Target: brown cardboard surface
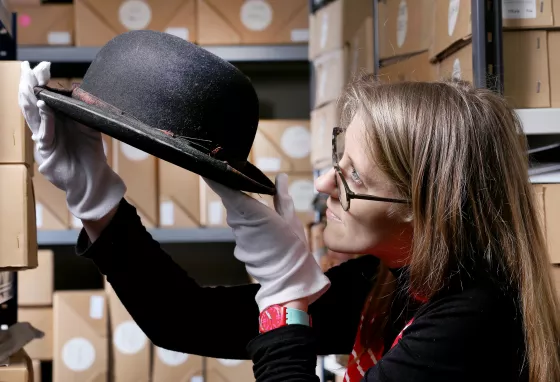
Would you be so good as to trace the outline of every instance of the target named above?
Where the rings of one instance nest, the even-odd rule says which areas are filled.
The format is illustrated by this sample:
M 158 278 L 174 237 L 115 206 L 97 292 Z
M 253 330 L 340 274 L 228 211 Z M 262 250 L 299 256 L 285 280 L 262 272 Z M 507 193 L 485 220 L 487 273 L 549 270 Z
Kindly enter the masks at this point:
M 199 178 L 200 215 L 200 225 L 206 227 L 228 227 L 226 220 L 226 211 L 221 199 L 206 183 L 202 178 Z
M 36 220 L 36 226 L 38 230 L 62 230 L 70 228 L 71 222 L 71 217 L 67 205 L 65 192 L 56 187 L 41 174 L 38 170 L 38 164 L 34 163 L 34 169 L 33 184 L 35 196 Z
M 31 359 L 46 361 L 51 361 L 53 357 L 53 312 L 52 307 L 40 307 L 36 308 L 24 307 L 18 307 L 18 322 L 29 322 L 31 325 L 45 333 L 44 337 L 39 339 L 35 339 L 25 346 L 25 350 Z
M 251 382 L 255 380 L 252 368 L 253 365 L 251 361 L 243 360 L 231 360 L 207 358 L 206 371 L 206 382 Z
M 513 28 L 517 29 L 522 28 L 551 27 L 558 24 L 558 12 L 560 12 L 560 1 L 556 0 L 530 0 L 526 1 L 510 0 L 502 0 L 502 23 L 504 28 Z
M 21 62 L 17 61 L 0 61 L 0 133 L 2 137 L 0 140 L 0 164 L 24 164 L 30 167 L 33 162 L 33 143 L 31 139 L 31 134 L 26 124 L 18 102 L 18 93 L 21 68 L 20 70 Z
M 73 45 L 74 41 L 74 31 L 73 4 L 45 4 L 37 6 L 14 6 L 14 11 L 18 13 L 17 38 L 18 45 Z
M 472 61 L 472 45 L 468 45 L 448 56 L 436 66 L 437 68 L 437 79 L 454 78 L 472 82 L 474 75 Z
M 349 59 L 348 62 L 348 73 L 346 77 L 351 80 L 354 76 L 359 76 L 365 73 L 374 73 L 374 62 L 373 58 L 374 54 L 374 43 L 373 38 L 374 34 L 372 17 L 367 17 L 350 41 Z
M 33 375 L 33 368 L 31 360 L 24 350 L 20 350 L 9 358 L 9 365 L 0 367 L 0 381 L 5 382 L 34 382 Z
M 234 0 L 197 0 L 198 42 L 202 45 L 259 44 L 305 43 L 309 40 L 308 0 L 260 0 L 256 1 Z
M 336 102 L 331 102 L 311 112 L 311 131 L 312 141 L 310 159 L 313 169 L 323 169 L 332 165 L 332 129 L 339 125 L 339 113 Z
M 78 0 L 74 1 L 76 25 L 76 46 L 101 46 L 119 34 L 135 29 L 147 29 L 171 33 L 192 42 L 196 42 L 196 0 L 145 0 L 141 1 L 125 0 Z
M 53 340 L 54 347 L 53 372 L 53 382 L 82 381 L 102 382 L 107 381 L 108 367 L 108 336 L 107 307 L 105 294 L 103 290 L 83 291 L 58 291 L 54 293 L 53 312 L 54 333 Z
M 472 34 L 471 15 L 471 0 L 465 0 L 461 1 L 457 0 L 433 0 L 435 12 L 433 17 L 434 26 L 432 29 L 432 34 L 429 52 L 431 60 L 446 55 L 445 51 L 449 49 L 454 50 L 459 47 L 468 43 Z
M 35 203 L 31 178 L 29 169 L 24 165 L 0 165 L 0 184 L 2 184 L 2 191 L 0 195 L 0 230 L 0 268 L 26 269 L 37 267 L 37 236 L 35 216 Z
M 310 130 L 310 124 L 309 120 L 261 120 L 259 124 L 251 152 L 251 159 L 255 166 L 265 173 L 290 172 L 311 171 L 310 157 L 311 145 L 312 140 Z
M 560 71 L 554 69 L 560 67 L 560 31 L 548 31 L 548 51 L 549 69 L 554 68 L 553 70 L 549 70 L 550 82 L 550 106 L 554 108 L 560 107 Z M 560 5 L 557 7 L 560 8 Z
M 134 321 L 108 282 L 105 282 L 105 289 L 107 294 L 109 305 L 109 312 L 111 332 L 111 344 L 112 352 L 111 373 L 113 382 L 150 382 L 151 360 L 151 344 L 146 336 Z
M 196 227 L 200 225 L 200 220 L 199 175 L 163 160 L 159 160 L 159 200 L 160 204 L 159 208 L 160 214 L 159 222 L 161 227 Z
M 433 25 L 432 21 L 433 11 L 433 0 L 383 0 L 378 3 L 379 43 L 379 54 L 381 59 L 421 52 L 429 49 Z
M 170 381 L 177 382 L 192 382 L 202 380 L 203 372 L 203 358 L 199 356 L 180 353 L 157 347 L 154 346 L 153 353 L 152 382 L 166 382 Z M 205 382 L 209 382 L 207 378 Z
M 122 142 L 113 139 L 113 150 L 112 166 L 115 171 L 123 180 L 127 186 L 127 192 L 125 196 L 129 202 L 135 206 L 142 219 L 144 225 L 151 228 L 158 226 L 159 215 L 158 206 L 158 183 L 157 158 Z
M 385 82 L 392 83 L 406 81 L 432 81 L 436 79 L 437 75 L 437 66 L 430 63 L 428 53 L 424 52 L 419 54 L 407 57 L 379 69 L 379 78 Z
M 42 249 L 38 251 L 38 265 L 36 268 L 18 272 L 17 284 L 18 282 L 18 306 L 23 307 L 47 307 L 52 305 L 52 297 L 54 289 L 54 254 L 52 250 Z
M 545 215 L 546 237 L 549 255 L 552 264 L 560 264 L 560 238 L 558 234 L 560 227 L 560 216 L 557 211 L 560 211 L 560 184 L 546 184 L 544 187 L 544 203 Z
M 560 297 L 560 266 L 553 266 L 552 271 L 553 280 L 555 284 L 559 297 Z
M 337 100 L 342 94 L 347 83 L 348 65 L 348 55 L 344 49 L 339 49 L 324 54 L 316 58 L 313 62 L 316 80 L 315 95 L 313 108 L 317 108 L 329 102 Z
M 323 7 L 313 15 L 309 17 L 310 38 L 309 47 L 309 59 L 313 60 L 322 54 L 337 50 L 342 49 L 349 43 L 363 25 L 365 20 L 373 16 L 373 9 L 371 0 L 336 0 Z

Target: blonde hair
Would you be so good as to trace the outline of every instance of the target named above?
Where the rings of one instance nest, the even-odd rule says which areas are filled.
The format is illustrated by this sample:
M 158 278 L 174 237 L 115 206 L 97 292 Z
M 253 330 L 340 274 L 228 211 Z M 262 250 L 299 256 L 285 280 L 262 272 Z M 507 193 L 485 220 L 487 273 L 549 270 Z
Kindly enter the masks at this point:
M 502 280 L 517 294 L 523 318 L 526 354 L 531 382 L 560 381 L 560 305 L 553 284 L 544 236 L 535 207 L 534 190 L 528 178 L 527 144 L 517 115 L 502 97 L 486 89 L 477 89 L 462 81 L 381 83 L 370 75 L 360 77 L 350 85 L 342 103 L 342 126 L 346 125 L 359 113 L 366 123 L 369 143 L 375 148 L 374 160 L 393 182 L 402 197 L 410 198 L 409 212 L 412 217 L 414 236 L 409 272 L 411 289 L 429 299 L 444 287 L 450 269 L 457 269 L 470 260 L 499 271 Z M 371 295 L 372 299 L 366 311 L 366 323 L 377 317 L 365 331 L 361 340 L 365 346 L 371 345 L 373 337 L 381 337 L 394 291 L 393 277 L 386 269 L 382 269 Z

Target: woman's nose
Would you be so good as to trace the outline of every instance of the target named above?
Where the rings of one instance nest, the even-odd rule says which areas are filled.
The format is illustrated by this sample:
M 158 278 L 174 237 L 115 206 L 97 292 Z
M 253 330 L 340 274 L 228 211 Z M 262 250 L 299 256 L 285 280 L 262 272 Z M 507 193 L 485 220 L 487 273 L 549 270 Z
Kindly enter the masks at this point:
M 326 194 L 337 198 L 337 190 L 335 178 L 336 174 L 334 168 L 331 168 L 329 171 L 316 178 L 315 183 L 315 187 L 318 192 Z

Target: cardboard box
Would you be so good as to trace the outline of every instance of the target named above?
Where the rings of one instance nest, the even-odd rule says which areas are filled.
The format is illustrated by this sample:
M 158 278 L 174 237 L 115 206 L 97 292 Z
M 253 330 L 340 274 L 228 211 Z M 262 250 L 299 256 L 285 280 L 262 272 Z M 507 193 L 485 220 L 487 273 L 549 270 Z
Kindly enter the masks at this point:
M 18 306 L 23 307 L 46 307 L 51 306 L 53 301 L 52 297 L 54 289 L 54 254 L 52 250 L 43 249 L 38 251 L 38 265 L 36 268 L 18 272 L 17 285 L 18 283 Z
M 233 360 L 223 359 L 207 358 L 206 373 L 206 382 L 250 382 L 255 380 L 252 367 L 253 365 L 251 361 L 245 360 Z
M 312 141 L 310 159 L 313 169 L 323 169 L 332 166 L 332 132 L 333 128 L 339 125 L 340 114 L 336 102 L 331 102 L 311 112 L 311 131 Z
M 433 18 L 434 25 L 429 52 L 431 60 L 444 58 L 447 50 L 456 50 L 465 45 L 469 42 L 472 34 L 471 13 L 471 0 L 434 0 L 433 4 L 435 11 Z
M 380 59 L 386 59 L 392 57 L 406 55 L 425 51 L 429 49 L 433 26 L 433 0 L 381 0 L 378 4 L 378 20 L 379 26 L 378 31 L 379 53 Z
M 560 31 L 548 31 L 548 68 L 556 68 L 560 67 L 560 52 L 558 48 L 560 47 Z M 557 70 L 549 70 L 550 90 L 550 105 L 552 108 L 556 108 L 560 107 L 560 72 Z M 560 5 L 557 7 L 560 8 Z
M 311 171 L 310 157 L 311 143 L 310 124 L 309 120 L 260 120 L 258 128 L 252 148 L 251 153 L 252 160 L 256 167 L 265 173 L 290 172 L 300 172 Z
M 131 30 L 144 29 L 166 32 L 196 43 L 196 0 L 97 0 L 76 0 L 74 4 L 76 25 L 76 46 L 102 46 L 116 36 Z
M 9 357 L 9 365 L 0 367 L 0 381 L 5 382 L 31 382 L 35 381 L 33 378 L 33 369 L 32 362 L 30 358 L 25 352 L 24 350 L 20 350 L 13 355 Z
M 0 139 L 0 164 L 24 164 L 30 168 L 33 162 L 33 143 L 31 137 L 31 133 L 27 126 L 18 102 L 18 93 L 21 69 L 21 62 L 17 61 L 0 61 L 0 133 L 4 139 Z
M 35 215 L 35 202 L 30 172 L 25 165 L 0 165 L 0 184 L 2 184 L 2 191 L 0 195 L 0 210 L 2 214 L 0 218 L 0 268 L 12 268 L 13 270 L 33 268 L 37 267 L 37 235 Z
M 14 6 L 14 11 L 18 13 L 17 18 L 17 41 L 19 45 L 56 45 L 71 46 L 74 42 L 74 19 L 73 15 L 74 11 L 72 4 L 44 4 L 46 5 Z
M 200 176 L 199 181 L 200 192 L 199 190 L 200 204 L 200 225 L 206 227 L 228 227 L 226 219 L 226 210 L 220 197 L 208 186 Z
M 136 207 L 144 225 L 150 228 L 158 226 L 159 214 L 158 207 L 159 203 L 158 198 L 158 183 L 157 158 L 123 142 L 113 139 L 113 168 L 117 174 L 121 177 L 127 186 L 127 192 L 125 196 L 130 203 Z
M 550 27 L 560 25 L 560 1 L 556 0 L 527 0 L 523 1 L 515 0 L 502 0 L 502 23 L 504 28 L 516 28 L 514 29 L 527 28 Z
M 437 75 L 438 79 L 453 78 L 472 82 L 474 78 L 473 63 L 473 56 L 472 45 L 467 45 L 467 46 L 453 53 L 447 57 L 437 65 Z
M 309 17 L 310 40 L 309 45 L 309 59 L 312 60 L 325 53 L 337 50 L 342 49 L 348 44 L 369 17 L 373 17 L 373 8 L 371 0 L 337 0 L 328 4 Z
M 547 247 L 552 265 L 553 264 L 560 264 L 560 240 L 557 233 L 560 226 L 560 220 L 558 216 L 555 212 L 559 210 L 560 206 L 560 184 L 535 184 L 533 185 L 536 201 L 536 206 L 540 223 L 543 229 L 547 243 Z
M 553 266 L 552 269 L 552 274 L 553 280 L 555 284 L 555 285 L 560 299 L 560 266 Z
M 419 54 L 403 58 L 379 69 L 379 78 L 385 82 L 390 83 L 406 81 L 434 81 L 437 77 L 437 66 L 430 63 L 428 53 L 424 52 Z
M 34 168 L 33 184 L 35 196 L 36 220 L 36 224 L 37 230 L 62 230 L 69 229 L 71 225 L 71 217 L 67 206 L 66 197 L 66 193 L 54 185 L 49 181 L 39 172 L 37 163 L 35 163 Z
M 198 42 L 202 45 L 261 44 L 303 43 L 309 41 L 308 0 L 301 0 L 197 0 L 198 32 Z
M 350 47 L 349 56 L 348 73 L 346 77 L 350 80 L 365 73 L 369 74 L 374 72 L 374 42 L 373 17 L 368 17 L 362 24 L 362 25 L 351 40 L 349 46 Z
M 106 381 L 108 372 L 108 338 L 107 305 L 104 291 L 83 291 L 58 291 L 54 293 L 53 312 L 54 333 L 53 340 L 54 349 L 53 370 L 53 382 L 80 381 Z
M 200 224 L 200 201 L 199 194 L 200 190 L 199 181 L 200 177 L 196 174 L 166 161 L 159 160 L 159 198 L 160 204 L 159 208 L 160 214 L 159 222 L 161 227 L 198 227 Z
M 18 322 L 29 322 L 31 325 L 45 333 L 43 338 L 33 340 L 25 346 L 25 350 L 30 357 L 35 360 L 52 361 L 53 357 L 53 311 L 52 307 L 40 307 L 36 308 L 24 307 L 18 307 Z
M 114 291 L 109 283 L 105 282 L 105 288 L 109 303 L 109 312 L 111 331 L 112 355 L 111 370 L 112 382 L 150 382 L 151 360 L 151 344 L 147 337 L 132 318 Z
M 154 346 L 153 355 L 152 382 L 185 381 L 194 382 L 199 382 L 203 380 L 203 358 L 197 355 L 192 355 L 173 351 Z M 204 382 L 209 382 L 207 378 Z
M 340 49 L 322 55 L 313 61 L 316 81 L 314 103 L 313 108 L 317 108 L 327 103 L 338 100 L 343 93 L 347 82 L 348 66 L 346 61 L 347 57 L 344 50 Z

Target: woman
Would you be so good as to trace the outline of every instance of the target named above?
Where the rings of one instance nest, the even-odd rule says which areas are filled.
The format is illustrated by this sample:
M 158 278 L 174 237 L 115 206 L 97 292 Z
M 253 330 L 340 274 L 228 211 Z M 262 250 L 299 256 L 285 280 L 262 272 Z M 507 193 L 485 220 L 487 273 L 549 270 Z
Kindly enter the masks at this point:
M 343 104 L 343 129 L 335 129 L 333 144 L 334 170 L 317 180 L 317 189 L 329 195 L 325 244 L 335 252 L 372 253 L 328 270 L 328 281 L 321 279 L 304 248 L 301 227 L 294 224 L 291 200 L 286 196 L 285 177 L 278 177 L 277 213 L 243 194 L 209 181 L 210 186 L 221 196 L 228 211 L 228 221 L 236 236 L 235 256 L 246 263 L 248 272 L 261 284 L 232 287 L 201 288 L 160 249 L 141 224 L 135 210 L 122 199 L 122 182 L 101 163 L 99 137 L 86 128 L 67 128 L 74 123 L 52 113 L 32 96 L 31 86 L 48 81 L 48 64 L 31 70 L 23 64 L 20 103 L 40 152 L 42 174 L 67 192 L 69 209 L 85 223 L 77 244 L 78 253 L 92 259 L 112 285 L 124 305 L 155 345 L 177 351 L 221 358 L 253 359 L 256 381 L 315 381 L 316 354 L 351 354 L 346 381 L 560 381 L 560 307 L 553 288 L 544 241 L 527 176 L 525 149 L 518 135 L 523 132 L 511 109 L 495 94 L 460 83 L 403 83 L 384 86 L 365 76 L 350 87 Z M 311 322 L 259 330 L 258 314 L 277 304 L 302 312 L 309 311 Z M 89 179 L 105 180 L 94 187 L 85 185 Z M 92 145 L 77 150 L 74 145 Z

